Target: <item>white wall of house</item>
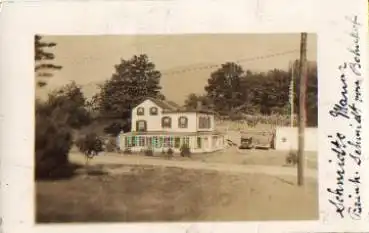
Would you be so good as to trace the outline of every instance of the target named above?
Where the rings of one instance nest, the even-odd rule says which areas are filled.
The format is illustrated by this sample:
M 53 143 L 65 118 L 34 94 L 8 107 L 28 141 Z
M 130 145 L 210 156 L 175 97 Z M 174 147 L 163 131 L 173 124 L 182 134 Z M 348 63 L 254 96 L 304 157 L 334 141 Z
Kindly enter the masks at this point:
M 132 114 L 131 131 L 136 131 L 136 122 L 140 120 L 146 121 L 147 127 L 147 131 L 162 131 L 164 130 L 170 132 L 194 132 L 198 130 L 207 131 L 211 131 L 214 127 L 214 118 L 212 115 L 208 115 L 212 118 L 211 129 L 198 129 L 198 118 L 197 113 L 194 112 L 162 113 L 162 109 L 158 106 L 151 100 L 146 100 L 140 104 L 132 109 Z M 162 118 L 166 116 L 171 118 L 171 128 L 162 128 Z M 179 118 L 183 116 L 188 118 L 188 124 L 186 128 L 180 128 L 178 122 Z M 158 109 L 158 115 L 150 115 L 150 108 L 157 107 Z M 137 108 L 144 108 L 144 115 L 137 115 Z M 202 114 L 200 115 L 207 116 L 206 114 Z
M 296 127 L 293 128 L 289 127 L 277 127 L 276 130 L 275 145 L 275 149 L 278 150 L 297 150 L 298 148 L 298 128 Z M 316 128 L 305 128 L 305 151 L 318 151 L 318 129 Z
M 161 127 L 162 109 L 153 102 L 150 100 L 146 100 L 134 108 L 132 110 L 132 114 L 131 131 L 136 131 L 136 122 L 139 120 L 145 120 L 147 123 L 147 131 L 161 131 L 162 129 Z M 158 114 L 156 115 L 150 115 L 150 108 L 153 107 L 157 107 L 158 109 Z M 137 115 L 137 109 L 140 107 L 144 108 L 144 115 Z
M 163 117 L 167 116 L 171 118 L 172 123 L 171 128 L 161 128 L 161 130 L 164 130 L 168 132 L 195 132 L 196 130 L 196 113 L 192 113 L 190 112 L 188 113 L 173 113 L 163 114 L 162 117 Z M 187 117 L 188 121 L 187 128 L 180 128 L 178 122 L 180 117 Z M 160 119 L 160 123 L 161 125 L 161 121 Z

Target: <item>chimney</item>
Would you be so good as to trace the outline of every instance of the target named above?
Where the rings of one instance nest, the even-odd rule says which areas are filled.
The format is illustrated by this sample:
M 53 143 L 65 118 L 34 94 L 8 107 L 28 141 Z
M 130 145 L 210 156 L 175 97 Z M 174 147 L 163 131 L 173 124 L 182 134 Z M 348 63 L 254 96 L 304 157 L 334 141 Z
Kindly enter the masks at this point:
M 199 111 L 202 110 L 202 102 L 201 101 L 197 101 L 197 108 L 195 108 Z

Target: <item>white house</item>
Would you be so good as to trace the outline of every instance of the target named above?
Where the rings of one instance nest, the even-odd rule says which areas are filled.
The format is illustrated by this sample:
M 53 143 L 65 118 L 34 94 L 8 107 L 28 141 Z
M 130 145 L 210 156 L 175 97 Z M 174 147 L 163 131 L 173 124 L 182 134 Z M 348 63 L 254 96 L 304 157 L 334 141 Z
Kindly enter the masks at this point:
M 119 134 L 119 144 L 121 151 L 130 148 L 134 153 L 149 148 L 157 152 L 165 151 L 171 147 L 175 152 L 179 152 L 182 145 L 187 143 L 192 153 L 210 152 L 222 149 L 224 148 L 224 134 L 215 131 L 214 115 L 211 111 L 202 110 L 200 106 L 195 110 L 184 110 L 176 104 L 170 101 L 166 101 L 153 98 L 148 98 L 132 109 L 131 118 L 131 132 Z

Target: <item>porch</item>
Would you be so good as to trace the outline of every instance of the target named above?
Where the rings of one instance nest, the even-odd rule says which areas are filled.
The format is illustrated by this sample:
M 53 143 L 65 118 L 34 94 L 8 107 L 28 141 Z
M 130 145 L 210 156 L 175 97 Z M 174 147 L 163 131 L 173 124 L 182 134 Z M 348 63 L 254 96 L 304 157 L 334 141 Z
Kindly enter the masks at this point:
M 184 133 L 171 133 L 163 132 L 159 133 L 135 132 L 128 133 L 119 135 L 119 148 L 123 151 L 129 148 L 133 152 L 140 152 L 149 148 L 155 152 L 159 152 L 166 151 L 170 148 L 176 153 L 180 153 L 180 149 L 182 145 L 187 145 L 190 149 L 191 153 L 198 153 L 211 152 L 223 149 L 225 144 L 224 139 L 224 135 L 218 133 L 210 132 Z

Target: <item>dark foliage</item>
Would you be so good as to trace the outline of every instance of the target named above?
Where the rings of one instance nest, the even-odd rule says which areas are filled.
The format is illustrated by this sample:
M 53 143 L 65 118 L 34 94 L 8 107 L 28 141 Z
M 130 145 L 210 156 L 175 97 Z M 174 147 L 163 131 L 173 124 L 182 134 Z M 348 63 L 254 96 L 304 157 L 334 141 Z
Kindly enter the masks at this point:
M 144 150 L 145 157 L 146 156 L 154 156 L 153 150 L 150 148 L 148 148 Z
M 123 151 L 124 154 L 132 154 L 131 148 L 127 147 L 129 148 L 125 148 Z
M 287 156 L 286 159 L 286 164 L 292 165 L 296 165 L 298 162 L 298 157 L 296 152 L 294 151 L 290 151 Z
M 43 77 L 47 78 L 53 76 L 52 71 L 54 70 L 58 70 L 62 69 L 62 66 L 56 65 L 51 62 L 55 59 L 54 53 L 45 50 L 50 49 L 51 49 L 56 46 L 56 43 L 43 41 L 41 36 L 36 34 L 35 39 L 34 45 L 35 53 L 35 71 L 37 78 L 38 76 L 37 84 L 40 88 L 48 84 L 45 80 L 42 80 L 38 79 Z
M 288 115 L 290 110 L 289 95 L 290 86 L 292 74 L 292 69 L 288 71 L 279 70 L 275 69 L 268 72 L 254 72 L 248 71 L 244 72 L 239 64 L 231 63 L 226 63 L 220 68 L 212 73 L 208 81 L 208 85 L 205 87 L 206 95 L 202 95 L 190 94 L 185 103 L 186 108 L 195 108 L 197 102 L 199 101 L 204 105 L 216 111 L 217 115 L 228 117 L 233 120 L 239 120 L 243 118 L 243 114 L 256 114 L 269 115 L 273 114 L 284 115 Z M 310 62 L 308 66 L 307 99 L 307 126 L 317 126 L 317 118 L 318 114 L 317 103 L 317 96 L 318 92 L 317 83 L 317 72 L 316 63 Z M 294 67 L 294 104 L 295 114 L 298 114 L 299 96 L 299 76 L 297 69 L 299 62 L 295 60 Z M 258 122 L 247 122 L 254 126 Z
M 160 84 L 161 73 L 155 69 L 154 63 L 150 62 L 148 56 L 144 54 L 138 56 L 134 56 L 129 60 L 121 60 L 120 64 L 115 66 L 115 71 L 112 76 L 111 79 L 99 86 L 100 91 L 93 99 L 94 101 L 94 105 L 98 111 L 101 118 L 120 119 L 124 120 L 128 123 L 122 125 L 124 131 L 130 131 L 130 124 L 129 120 L 131 115 L 132 108 L 134 107 L 147 97 L 153 97 L 161 99 L 165 98 L 160 92 L 161 88 Z M 117 132 L 117 127 L 113 127 L 108 129 L 112 131 Z
M 72 145 L 72 137 L 70 128 L 62 122 L 58 122 L 51 117 L 42 113 L 36 113 L 36 132 L 35 139 L 36 137 L 35 146 L 35 166 L 36 164 L 35 175 L 36 179 L 44 179 L 55 178 L 66 175 L 64 170 L 69 166 L 68 161 L 68 154 L 70 149 Z
M 180 149 L 180 155 L 183 157 L 189 157 L 191 156 L 191 152 L 189 146 L 187 144 L 183 144 Z
M 102 139 L 95 133 L 90 133 L 82 137 L 77 140 L 76 145 L 82 153 L 89 157 L 92 157 L 100 152 L 104 151 L 104 144 Z
M 118 136 L 121 131 L 124 131 L 124 125 L 122 123 L 116 122 L 115 122 L 111 123 L 111 124 L 104 128 L 104 132 L 112 136 Z

